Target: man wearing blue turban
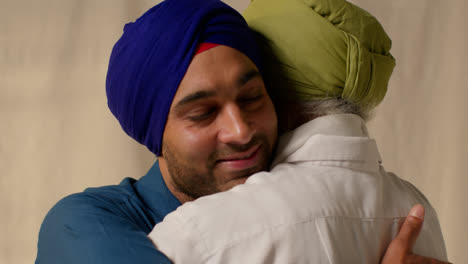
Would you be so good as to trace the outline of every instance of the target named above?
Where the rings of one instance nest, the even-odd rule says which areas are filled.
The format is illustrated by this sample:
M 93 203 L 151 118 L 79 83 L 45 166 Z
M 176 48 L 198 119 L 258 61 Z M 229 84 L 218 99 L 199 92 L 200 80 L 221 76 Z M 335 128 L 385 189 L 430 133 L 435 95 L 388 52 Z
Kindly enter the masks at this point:
M 48 213 L 41 227 L 36 264 L 67 263 L 169 263 L 165 256 L 156 250 L 147 235 L 154 226 L 183 203 L 205 195 L 227 190 L 243 182 L 252 174 L 267 169 L 276 140 L 277 121 L 274 107 L 265 89 L 261 75 L 261 67 L 254 36 L 242 16 L 236 11 L 219 0 L 167 0 L 150 9 L 134 22 L 126 25 L 123 34 L 114 47 L 110 59 L 106 85 L 108 105 L 126 133 L 158 156 L 158 160 L 147 174 L 138 181 L 130 178 L 124 179 L 119 185 L 87 189 L 83 192 L 66 197 L 57 203 Z
M 183 203 L 207 195 L 228 190 L 236 185 L 244 183 L 250 175 L 267 169 L 277 138 L 277 121 L 274 107 L 266 91 L 261 75 L 262 67 L 254 38 L 242 16 L 230 7 L 218 0 L 167 0 L 152 8 L 134 22 L 125 26 L 123 35 L 115 45 L 110 59 L 106 85 L 109 107 L 126 133 L 158 156 L 158 160 L 146 175 L 138 180 L 126 178 L 118 185 L 87 189 L 81 193 L 71 195 L 58 202 L 46 216 L 40 230 L 36 264 L 72 263 L 171 263 L 168 259 L 155 248 L 147 236 L 154 226 Z M 405 256 L 407 251 L 395 250 L 392 255 Z M 405 241 L 413 237 L 409 231 Z

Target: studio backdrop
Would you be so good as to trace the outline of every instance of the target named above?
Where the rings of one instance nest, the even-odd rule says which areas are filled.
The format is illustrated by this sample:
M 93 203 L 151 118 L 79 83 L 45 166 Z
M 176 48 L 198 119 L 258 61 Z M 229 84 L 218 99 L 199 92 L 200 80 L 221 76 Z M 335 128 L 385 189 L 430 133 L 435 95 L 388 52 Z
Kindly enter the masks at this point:
M 105 92 L 105 77 L 109 56 L 113 45 L 120 36 L 124 24 L 135 19 L 157 2 L 146 0 L 20 0 L 0 0 L 0 210 L 0 263 L 26 264 L 34 262 L 40 225 L 48 210 L 62 197 L 89 187 L 116 184 L 126 177 L 138 178 L 145 174 L 155 160 L 152 154 L 125 135 L 107 108 Z M 468 63 L 467 0 L 353 0 L 352 2 L 368 10 L 380 20 L 393 42 L 392 52 L 398 62 L 387 95 L 382 104 L 378 107 L 370 124 L 370 132 L 377 140 L 386 169 L 411 182 L 424 192 L 438 212 L 450 260 L 456 263 L 468 263 L 468 229 L 465 224 L 468 217 L 468 199 L 465 194 L 468 183 L 466 168 L 468 161 Z M 229 0 L 229 4 L 241 11 L 247 7 L 249 0 Z

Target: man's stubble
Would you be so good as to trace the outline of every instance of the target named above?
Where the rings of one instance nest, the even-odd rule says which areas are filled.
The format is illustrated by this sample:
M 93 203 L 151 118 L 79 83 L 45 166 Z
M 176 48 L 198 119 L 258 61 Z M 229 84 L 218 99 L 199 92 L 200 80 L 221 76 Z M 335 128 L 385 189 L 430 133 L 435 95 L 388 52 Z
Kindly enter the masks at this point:
M 245 180 L 240 181 L 237 179 L 245 179 L 255 173 L 267 170 L 269 166 L 273 148 L 269 142 L 266 135 L 255 135 L 250 142 L 244 145 L 227 145 L 221 149 L 214 152 L 210 155 L 204 165 L 199 167 L 195 166 L 188 160 L 184 162 L 178 156 L 171 148 L 169 144 L 163 144 L 162 152 L 163 156 L 166 161 L 168 171 L 176 189 L 180 192 L 194 199 L 204 196 L 228 190 L 233 187 L 241 183 L 245 182 Z M 261 157 L 257 165 L 253 167 L 240 171 L 236 171 L 231 182 L 225 182 L 223 175 L 216 175 L 215 172 L 218 160 L 237 152 L 242 152 L 258 144 L 261 144 L 261 153 L 258 153 Z

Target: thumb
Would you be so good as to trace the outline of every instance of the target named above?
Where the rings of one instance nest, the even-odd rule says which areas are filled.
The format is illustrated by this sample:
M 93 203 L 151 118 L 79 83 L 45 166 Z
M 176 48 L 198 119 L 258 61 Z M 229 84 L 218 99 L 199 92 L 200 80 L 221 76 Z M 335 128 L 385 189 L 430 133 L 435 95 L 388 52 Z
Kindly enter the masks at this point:
M 391 243 L 397 243 L 396 247 L 398 247 L 402 252 L 407 253 L 411 253 L 423 225 L 425 211 L 423 205 L 417 204 L 411 209 L 409 214 L 406 218 L 402 225 L 398 234 L 394 241 Z
M 399 232 L 395 238 L 389 245 L 381 262 L 381 264 L 386 264 L 403 263 L 407 260 L 408 256 L 411 256 L 411 252 L 422 227 L 424 216 L 424 207 L 418 204 L 413 207 L 400 228 Z

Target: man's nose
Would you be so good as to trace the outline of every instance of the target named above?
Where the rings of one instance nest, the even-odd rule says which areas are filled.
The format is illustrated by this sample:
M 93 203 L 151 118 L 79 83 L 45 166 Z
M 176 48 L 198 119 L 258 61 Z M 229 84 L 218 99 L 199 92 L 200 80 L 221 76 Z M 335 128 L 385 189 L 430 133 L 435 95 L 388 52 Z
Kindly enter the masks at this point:
M 253 136 L 255 131 L 252 127 L 252 124 L 242 112 L 242 110 L 236 105 L 230 105 L 225 107 L 219 120 L 219 131 L 218 138 L 222 143 L 229 144 L 245 144 L 249 143 Z

